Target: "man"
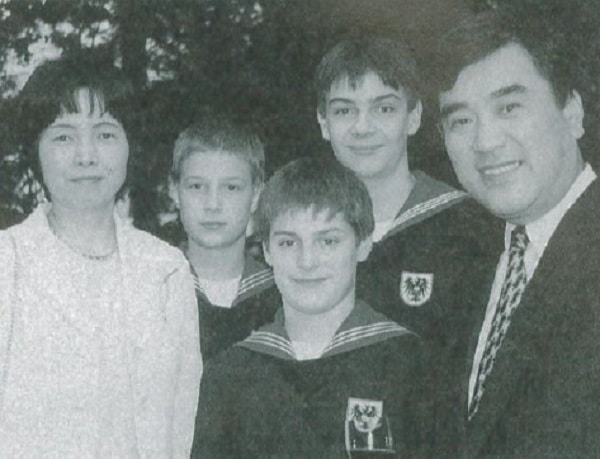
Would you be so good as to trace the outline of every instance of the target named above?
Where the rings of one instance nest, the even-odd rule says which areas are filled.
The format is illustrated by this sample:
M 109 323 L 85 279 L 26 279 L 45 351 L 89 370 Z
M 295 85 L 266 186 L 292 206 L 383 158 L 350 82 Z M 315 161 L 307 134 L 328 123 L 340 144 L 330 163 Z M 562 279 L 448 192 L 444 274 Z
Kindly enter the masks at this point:
M 375 229 L 373 234 L 374 248 L 367 261 L 358 266 L 357 295 L 369 301 L 389 317 L 419 333 L 426 339 L 444 347 L 448 336 L 457 334 L 445 324 L 446 313 L 452 313 L 471 296 L 469 283 L 480 264 L 485 244 L 473 235 L 479 232 L 472 223 L 484 215 L 465 193 L 433 178 L 421 171 L 409 169 L 408 141 L 420 128 L 422 107 L 419 92 L 419 77 L 416 63 L 408 49 L 396 40 L 383 37 L 369 37 L 339 42 L 323 57 L 316 71 L 316 87 L 319 101 L 317 115 L 323 138 L 329 141 L 337 160 L 352 170 L 365 185 L 373 202 Z
M 492 213 L 505 221 L 505 247 L 490 282 L 487 309 L 484 300 L 479 314 L 473 317 L 474 332 L 468 347 L 467 371 L 460 365 L 452 370 L 460 379 L 460 421 L 464 421 L 467 457 L 598 457 L 600 453 L 600 363 L 600 254 L 599 209 L 600 189 L 596 175 L 579 150 L 578 141 L 582 136 L 584 112 L 579 92 L 573 87 L 573 64 L 545 28 L 519 25 L 518 19 L 488 12 L 448 33 L 442 46 L 442 56 L 448 69 L 439 101 L 445 145 L 459 180 L 467 190 Z

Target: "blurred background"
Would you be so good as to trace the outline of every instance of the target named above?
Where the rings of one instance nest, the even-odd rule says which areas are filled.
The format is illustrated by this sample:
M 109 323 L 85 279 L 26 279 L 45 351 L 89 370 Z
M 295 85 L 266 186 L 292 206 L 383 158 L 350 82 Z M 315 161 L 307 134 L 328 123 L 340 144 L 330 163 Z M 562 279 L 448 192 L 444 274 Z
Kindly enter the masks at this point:
M 19 149 L 13 142 L 10 122 L 18 92 L 35 66 L 43 60 L 90 47 L 100 47 L 131 77 L 142 102 L 139 132 L 133 133 L 142 143 L 130 172 L 130 212 L 136 226 L 160 234 L 162 224 L 175 216 L 166 192 L 173 143 L 179 131 L 201 116 L 212 111 L 229 112 L 256 126 L 266 147 L 268 176 L 278 167 L 299 156 L 331 154 L 316 124 L 316 99 L 312 86 L 313 71 L 322 55 L 341 38 L 369 34 L 393 35 L 408 44 L 414 51 L 423 73 L 424 124 L 409 146 L 411 165 L 456 185 L 436 124 L 436 97 L 427 81 L 437 72 L 431 61 L 439 36 L 465 17 L 489 8 L 507 8 L 520 15 L 548 20 L 548 33 L 560 32 L 578 67 L 578 85 L 586 107 L 586 132 L 582 148 L 597 169 L 600 117 L 598 78 L 600 74 L 600 0 L 0 0 L 0 229 L 25 218 L 40 198 L 39 188 L 21 164 Z

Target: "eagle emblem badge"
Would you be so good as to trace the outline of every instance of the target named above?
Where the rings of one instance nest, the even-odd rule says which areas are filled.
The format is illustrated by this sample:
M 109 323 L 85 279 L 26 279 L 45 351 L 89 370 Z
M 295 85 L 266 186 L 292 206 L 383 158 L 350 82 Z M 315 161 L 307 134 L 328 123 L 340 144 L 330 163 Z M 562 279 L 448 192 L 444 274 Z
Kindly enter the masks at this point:
M 400 288 L 399 286 L 400 296 L 403 302 L 410 306 L 417 307 L 427 302 L 431 297 L 433 289 L 433 273 L 419 273 L 405 272 L 403 271 L 401 275 Z

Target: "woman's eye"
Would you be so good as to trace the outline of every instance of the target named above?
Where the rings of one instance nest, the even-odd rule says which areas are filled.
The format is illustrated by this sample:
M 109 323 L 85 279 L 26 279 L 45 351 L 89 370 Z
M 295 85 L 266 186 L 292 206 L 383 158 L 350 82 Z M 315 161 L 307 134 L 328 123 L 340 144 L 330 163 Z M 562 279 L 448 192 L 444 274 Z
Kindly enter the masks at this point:
M 116 135 L 114 133 L 110 132 L 103 132 L 99 134 L 99 138 L 102 140 L 108 140 L 115 139 L 116 137 Z
M 57 142 L 66 142 L 72 139 L 72 137 L 66 134 L 61 134 L 54 137 L 53 140 Z

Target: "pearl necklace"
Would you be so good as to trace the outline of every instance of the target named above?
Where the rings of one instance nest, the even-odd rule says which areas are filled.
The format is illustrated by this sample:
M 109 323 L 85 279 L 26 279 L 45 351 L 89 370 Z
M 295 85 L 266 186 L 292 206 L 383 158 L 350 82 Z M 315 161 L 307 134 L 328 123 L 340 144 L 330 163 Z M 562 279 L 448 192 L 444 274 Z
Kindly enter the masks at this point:
M 117 252 L 117 247 L 112 248 L 108 253 L 99 255 L 93 254 L 88 253 L 76 247 L 70 243 L 67 239 L 60 235 L 58 230 L 60 226 L 54 213 L 51 209 L 48 214 L 48 218 L 49 226 L 53 234 L 66 246 L 72 251 L 81 256 L 87 259 L 94 261 L 102 261 L 107 260 L 113 256 Z

